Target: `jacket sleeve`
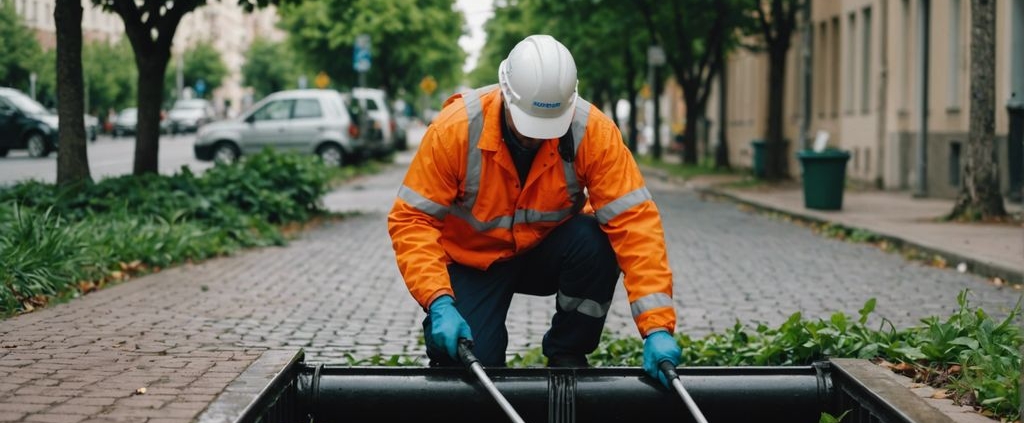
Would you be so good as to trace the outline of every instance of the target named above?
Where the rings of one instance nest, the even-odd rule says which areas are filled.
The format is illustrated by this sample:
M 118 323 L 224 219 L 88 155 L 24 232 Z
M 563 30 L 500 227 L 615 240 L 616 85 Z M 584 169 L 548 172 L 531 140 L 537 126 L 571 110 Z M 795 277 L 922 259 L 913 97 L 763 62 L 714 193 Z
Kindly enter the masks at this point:
M 399 269 L 413 298 L 426 310 L 433 300 L 442 295 L 454 295 L 447 270 L 448 259 L 440 241 L 444 219 L 458 191 L 459 183 L 457 156 L 452 154 L 451 143 L 444 142 L 444 132 L 436 125 L 430 125 L 412 162 L 388 217 L 388 230 L 391 237 Z
M 625 275 L 624 282 L 633 317 L 642 337 L 663 330 L 674 333 L 676 318 L 672 296 L 673 290 L 672 275 L 668 262 L 663 228 L 659 212 L 631 154 L 623 142 L 619 131 L 612 123 L 588 127 L 587 136 L 579 151 L 581 173 L 597 217 L 616 254 L 618 263 Z

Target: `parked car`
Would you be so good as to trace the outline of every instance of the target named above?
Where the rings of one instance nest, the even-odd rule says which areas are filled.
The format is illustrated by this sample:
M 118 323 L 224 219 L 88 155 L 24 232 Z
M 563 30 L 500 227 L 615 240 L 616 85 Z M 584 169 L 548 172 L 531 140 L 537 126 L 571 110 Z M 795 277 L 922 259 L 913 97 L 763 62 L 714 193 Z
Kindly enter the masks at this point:
M 186 100 L 179 100 L 175 102 L 172 108 L 168 113 L 168 119 L 169 131 L 172 133 L 196 132 L 200 126 L 214 121 L 216 117 L 216 113 L 213 107 L 209 101 L 202 99 L 190 99 Z
M 88 114 L 84 114 L 84 122 L 86 133 L 87 140 L 92 141 L 96 141 L 100 128 L 99 118 Z
M 138 108 L 127 108 L 120 111 L 115 117 L 113 125 L 113 133 L 114 137 L 118 137 L 122 136 L 135 134 L 138 121 Z
M 5 157 L 11 149 L 27 149 L 30 157 L 45 157 L 57 148 L 58 126 L 58 119 L 56 115 L 30 97 L 15 89 L 0 87 L 0 157 Z
M 358 128 L 341 95 L 333 90 L 304 89 L 277 92 L 268 96 L 235 118 L 204 125 L 199 130 L 194 146 L 194 154 L 198 160 L 232 163 L 241 156 L 257 152 L 266 147 L 282 150 L 305 152 L 318 155 L 328 165 L 339 166 L 356 161 L 364 154 L 364 142 L 358 135 Z
M 396 123 L 395 116 L 385 92 L 379 89 L 363 88 L 354 88 L 351 93 L 344 95 L 358 125 L 360 113 L 366 112 L 370 120 L 367 125 L 366 133 L 361 136 L 366 139 L 367 149 L 370 155 L 378 157 L 385 156 L 395 150 Z

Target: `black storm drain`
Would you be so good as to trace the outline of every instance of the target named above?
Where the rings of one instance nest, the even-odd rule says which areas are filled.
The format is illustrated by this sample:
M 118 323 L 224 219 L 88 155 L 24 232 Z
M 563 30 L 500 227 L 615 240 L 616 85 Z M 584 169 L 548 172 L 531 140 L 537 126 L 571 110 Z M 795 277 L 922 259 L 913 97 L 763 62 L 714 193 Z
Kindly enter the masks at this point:
M 278 369 L 272 378 L 240 377 L 200 418 L 199 422 L 282 423 L 433 421 L 438 418 L 449 423 L 509 421 L 503 411 L 479 383 L 463 368 L 377 367 L 350 367 L 305 363 L 301 351 L 284 360 L 281 352 L 276 353 Z M 811 366 L 775 367 L 683 367 L 678 370 L 686 389 L 711 423 L 742 422 L 818 422 L 822 412 L 837 416 L 848 411 L 844 422 L 897 422 L 940 423 L 953 421 L 902 386 L 883 370 L 865 360 L 841 360 L 822 361 Z M 570 423 L 579 422 L 695 421 L 678 395 L 643 375 L 639 368 L 551 369 L 546 368 L 486 369 L 492 381 L 526 422 Z M 261 358 L 253 367 L 263 366 L 263 375 L 268 364 Z

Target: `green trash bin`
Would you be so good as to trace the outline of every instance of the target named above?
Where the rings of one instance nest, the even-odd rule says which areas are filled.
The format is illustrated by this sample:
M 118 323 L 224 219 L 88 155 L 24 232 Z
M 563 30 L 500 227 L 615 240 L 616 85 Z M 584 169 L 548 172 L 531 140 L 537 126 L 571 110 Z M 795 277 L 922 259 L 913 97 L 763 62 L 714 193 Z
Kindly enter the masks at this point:
M 765 147 L 766 141 L 758 139 L 751 141 L 751 145 L 753 153 L 752 160 L 752 167 L 753 175 L 757 178 L 763 178 L 765 174 Z
M 849 152 L 840 150 L 826 150 L 822 152 L 815 152 L 811 150 L 798 151 L 797 156 L 801 164 L 805 207 L 809 209 L 828 210 L 840 210 L 842 206 L 843 194 L 845 182 L 846 165 L 850 157 Z

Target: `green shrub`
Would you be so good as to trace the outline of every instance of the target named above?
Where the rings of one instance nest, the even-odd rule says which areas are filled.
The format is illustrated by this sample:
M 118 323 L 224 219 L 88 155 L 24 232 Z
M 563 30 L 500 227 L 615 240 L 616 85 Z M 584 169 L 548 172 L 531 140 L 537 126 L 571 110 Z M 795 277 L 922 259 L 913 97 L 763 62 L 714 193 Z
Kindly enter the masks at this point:
M 980 308 L 972 309 L 967 299 L 968 291 L 958 294 L 958 311 L 943 321 L 936 317 L 922 319 L 922 325 L 898 331 L 884 318 L 878 329 L 868 328 L 867 321 L 875 306 L 875 299 L 867 301 L 855 321 L 843 313 L 835 313 L 828 319 L 809 320 L 796 313 L 775 329 L 759 323 L 752 329 L 738 322 L 722 333 L 694 339 L 684 334 L 675 335 L 683 351 L 682 364 L 688 366 L 755 366 L 804 365 L 829 358 L 858 358 L 910 363 L 910 372 L 917 380 L 953 390 L 955 398 L 965 403 L 978 406 L 987 412 L 1013 420 L 1017 419 L 1020 402 L 1018 381 L 1021 371 L 1020 349 L 1022 338 L 1017 322 L 1020 315 L 1020 303 L 1002 320 L 994 320 Z M 593 366 L 641 366 L 643 343 L 638 337 L 618 338 L 605 333 L 597 350 L 588 357 Z M 538 348 L 516 356 L 509 362 L 510 366 L 543 366 L 544 359 Z
M 228 254 L 245 247 L 283 244 L 285 240 L 278 225 L 291 222 L 303 222 L 323 212 L 319 201 L 328 191 L 332 179 L 351 177 L 360 170 L 334 170 L 324 166 L 315 156 L 275 153 L 266 149 L 234 165 L 213 167 L 198 177 L 185 168 L 173 176 L 150 175 L 109 178 L 74 189 L 67 189 L 39 182 L 25 182 L 0 191 L 0 264 L 0 315 L 9 315 L 46 302 L 51 298 L 77 292 L 79 283 L 103 283 L 111 273 L 125 270 L 125 263 L 139 262 L 130 270 L 135 272 Z

